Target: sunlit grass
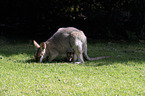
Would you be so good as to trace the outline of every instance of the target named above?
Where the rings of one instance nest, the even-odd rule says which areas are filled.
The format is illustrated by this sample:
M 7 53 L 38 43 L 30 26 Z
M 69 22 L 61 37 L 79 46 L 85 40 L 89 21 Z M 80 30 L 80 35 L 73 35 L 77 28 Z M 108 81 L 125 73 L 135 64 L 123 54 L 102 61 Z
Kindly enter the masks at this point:
M 33 59 L 34 49 L 33 45 L 27 44 L 20 44 L 15 43 L 13 44 L 7 43 L 0 47 L 0 56 L 4 58 L 0 60 L 0 95 L 4 96 L 5 95 L 22 95 L 26 96 L 37 95 L 46 95 L 51 96 L 70 95 L 75 96 L 73 95 L 81 96 L 79 95 L 86 96 L 108 95 L 112 96 L 116 95 L 125 96 L 129 95 L 133 96 L 136 95 L 140 95 L 144 96 L 145 94 L 145 55 L 145 45 L 137 43 L 133 44 L 124 43 L 113 43 L 109 46 L 108 43 L 102 43 L 88 44 L 88 55 L 91 57 L 109 55 L 113 58 L 108 58 L 96 61 L 85 61 L 85 65 L 79 64 L 70 64 L 66 62 L 57 62 L 47 63 L 46 61 L 43 63 L 36 63 Z

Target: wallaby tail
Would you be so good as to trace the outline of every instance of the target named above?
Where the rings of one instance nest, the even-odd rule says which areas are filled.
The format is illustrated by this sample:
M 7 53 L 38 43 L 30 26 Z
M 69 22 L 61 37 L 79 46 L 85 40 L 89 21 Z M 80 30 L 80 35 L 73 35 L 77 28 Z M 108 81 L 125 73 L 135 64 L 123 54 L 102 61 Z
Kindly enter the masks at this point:
M 103 56 L 99 57 L 91 58 L 88 56 L 86 51 L 85 50 L 84 55 L 85 59 L 90 60 L 97 60 L 105 58 L 108 58 L 112 56 Z
M 97 60 L 105 58 L 108 58 L 112 56 L 103 56 L 99 57 L 91 58 L 87 55 L 87 42 L 86 40 L 84 47 L 85 49 L 83 54 L 85 58 L 85 59 L 90 60 Z

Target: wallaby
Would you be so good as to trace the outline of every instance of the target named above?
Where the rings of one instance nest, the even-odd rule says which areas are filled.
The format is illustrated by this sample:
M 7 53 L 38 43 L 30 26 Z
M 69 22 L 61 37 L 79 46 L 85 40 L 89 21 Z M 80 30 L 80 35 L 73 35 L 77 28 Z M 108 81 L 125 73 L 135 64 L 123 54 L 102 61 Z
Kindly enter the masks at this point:
M 93 58 L 90 58 L 87 54 L 87 39 L 84 33 L 80 30 L 76 28 L 72 27 L 68 27 L 64 28 L 59 28 L 57 32 L 51 37 L 47 40 L 48 41 L 43 42 L 39 45 L 35 40 L 33 41 L 36 48 L 35 56 L 34 56 L 36 61 L 41 62 L 42 62 L 42 60 L 48 56 L 49 58 L 49 62 L 50 62 L 56 58 L 57 56 L 66 54 L 66 53 L 70 51 L 68 50 L 72 50 L 74 51 L 73 62 L 77 62 L 84 63 L 83 55 L 87 60 L 96 60 L 109 57 L 111 56 L 105 56 Z
M 72 61 L 74 57 L 74 52 L 67 52 L 66 55 L 67 53 L 66 58 L 67 63 L 68 62 L 72 62 Z

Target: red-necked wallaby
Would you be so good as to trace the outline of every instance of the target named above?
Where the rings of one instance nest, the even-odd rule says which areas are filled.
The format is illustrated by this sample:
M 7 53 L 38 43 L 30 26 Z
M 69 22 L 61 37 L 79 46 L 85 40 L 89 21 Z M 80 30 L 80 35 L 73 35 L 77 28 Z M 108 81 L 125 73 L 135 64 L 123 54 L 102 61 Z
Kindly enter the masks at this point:
M 47 41 L 43 42 L 39 45 L 35 40 L 33 41 L 36 48 L 35 56 L 35 60 L 39 62 L 43 62 L 41 61 L 48 56 L 49 58 L 49 62 L 50 62 L 56 58 L 57 56 L 66 54 L 66 53 L 70 51 L 68 50 L 73 50 L 74 54 L 73 53 L 73 57 L 72 57 L 74 62 L 79 62 L 84 63 L 83 55 L 87 60 L 96 60 L 109 57 L 111 56 L 105 56 L 93 58 L 90 58 L 87 54 L 87 39 L 84 33 L 83 32 L 83 31 L 76 29 L 78 28 L 71 27 L 69 27 L 65 28 L 59 28 L 57 32 L 50 38 Z

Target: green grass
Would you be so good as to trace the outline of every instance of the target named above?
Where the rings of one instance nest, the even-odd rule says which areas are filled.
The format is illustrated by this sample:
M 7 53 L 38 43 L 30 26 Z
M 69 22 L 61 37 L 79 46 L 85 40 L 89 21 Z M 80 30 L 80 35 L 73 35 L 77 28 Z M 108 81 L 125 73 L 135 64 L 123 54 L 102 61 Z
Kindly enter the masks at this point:
M 45 63 L 37 63 L 33 61 L 34 48 L 33 44 L 22 43 L 8 43 L 0 45 L 0 57 L 3 57 L 3 59 L 0 59 L 0 96 L 11 95 L 17 95 L 22 96 L 20 95 L 29 96 L 34 95 L 38 96 L 42 95 L 53 96 L 68 96 L 68 95 L 72 96 L 76 95 L 77 96 L 106 96 L 114 96 L 118 95 L 123 96 L 137 96 L 135 95 L 145 96 L 145 44 L 137 43 L 132 44 L 128 43 L 113 43 L 109 46 L 107 42 L 99 42 L 95 43 L 88 43 L 88 55 L 91 57 L 108 55 L 113 57 L 112 58 L 108 58 L 95 61 L 85 61 L 85 65 L 79 64 L 71 64 L 64 62 L 57 62 L 55 61 L 51 63 L 43 62 Z

